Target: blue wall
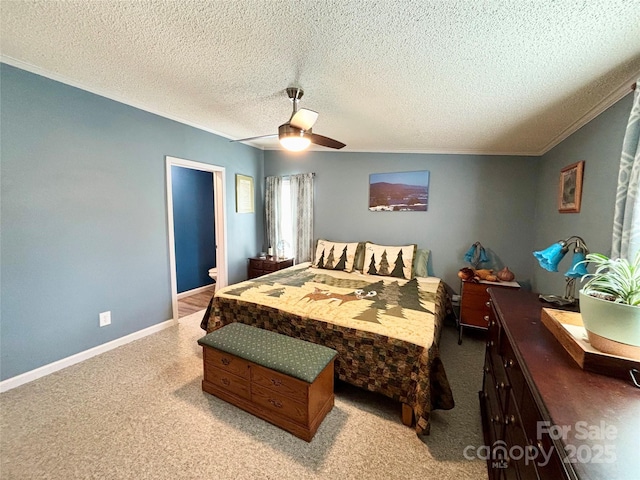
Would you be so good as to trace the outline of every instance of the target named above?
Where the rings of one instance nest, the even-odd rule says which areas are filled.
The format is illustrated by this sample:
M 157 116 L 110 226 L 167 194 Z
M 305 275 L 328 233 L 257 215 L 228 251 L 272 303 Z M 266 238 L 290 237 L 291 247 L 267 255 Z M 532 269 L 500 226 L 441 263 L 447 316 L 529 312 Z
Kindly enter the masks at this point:
M 540 161 L 534 157 L 415 154 L 344 153 L 327 150 L 300 155 L 277 151 L 265 151 L 265 175 L 280 175 L 315 171 L 315 193 L 316 197 L 314 237 L 340 241 L 371 241 L 382 244 L 398 244 L 417 243 L 419 248 L 432 249 L 432 274 L 442 278 L 455 291 L 459 290 L 458 269 L 467 265 L 463 260 L 464 254 L 474 242 L 479 241 L 489 250 L 492 262 L 488 267 L 497 268 L 508 266 L 525 286 L 530 284 L 532 272 L 530 253 L 534 235 L 535 188 Z M 428 212 L 372 212 L 368 210 L 369 174 L 376 173 L 411 171 L 430 170 L 430 176 Z
M 4 380 L 172 318 L 169 265 L 165 160 L 166 155 L 225 167 L 229 283 L 246 278 L 246 259 L 262 249 L 263 229 L 263 191 L 256 187 L 256 214 L 235 214 L 235 177 L 236 173 L 263 178 L 263 155 L 261 151 L 31 73 L 1 63 L 0 70 L 1 239 L 0 377 Z M 112 325 L 99 328 L 98 313 L 111 310 Z
M 213 173 L 176 166 L 172 166 L 172 189 L 177 291 L 181 293 L 214 283 L 208 274 L 208 270 L 216 266 Z
M 344 153 L 327 150 L 294 155 L 277 151 L 263 152 L 48 79 L 2 64 L 0 68 L 1 240 L 0 330 L 1 379 L 9 378 L 169 319 L 171 310 L 164 157 L 168 155 L 225 167 L 229 283 L 246 279 L 246 258 L 263 249 L 263 176 L 316 171 L 315 236 L 338 240 L 368 240 L 384 243 L 414 242 L 433 251 L 432 271 L 458 291 L 457 275 L 467 248 L 477 240 L 490 250 L 496 267 L 506 265 L 516 273 L 518 281 L 547 293 L 562 293 L 562 276 L 540 271 L 530 252 L 570 234 L 583 235 L 592 250 L 609 251 L 618 162 L 632 97 L 625 98 L 542 157 Z M 367 206 L 369 173 L 427 170 L 431 171 L 428 212 L 369 212 Z M 578 214 L 558 214 L 556 204 L 559 169 L 578 160 L 586 160 L 582 211 Z M 235 173 L 253 176 L 255 180 L 255 214 L 235 214 Z M 112 310 L 112 326 L 98 328 L 98 312 Z
M 537 206 L 536 211 L 535 250 L 544 248 L 557 241 L 572 235 L 578 235 L 583 237 L 591 251 L 610 255 L 612 238 L 613 223 L 619 166 L 624 136 L 633 101 L 633 94 L 631 90 L 628 95 L 591 121 L 543 156 L 536 191 Z M 557 208 L 557 196 L 560 170 L 564 167 L 581 160 L 585 160 L 581 209 L 580 213 L 560 214 Z M 537 291 L 562 295 L 564 291 L 564 276 L 560 273 L 550 273 L 536 266 L 533 284 Z M 571 255 L 567 255 L 558 267 L 561 273 L 569 268 Z

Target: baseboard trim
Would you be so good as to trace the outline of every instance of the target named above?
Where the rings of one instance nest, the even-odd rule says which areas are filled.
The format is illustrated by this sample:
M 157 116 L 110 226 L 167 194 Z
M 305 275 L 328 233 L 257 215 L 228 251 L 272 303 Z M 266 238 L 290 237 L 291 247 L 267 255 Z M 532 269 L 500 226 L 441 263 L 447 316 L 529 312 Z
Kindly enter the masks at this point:
M 213 284 L 210 284 L 177 294 L 177 298 L 180 299 L 199 293 L 212 289 L 212 287 L 215 287 L 215 283 L 211 283 Z
M 0 382 L 0 393 L 2 393 L 50 374 L 121 346 L 178 324 L 175 320 L 171 319 L 166 321 L 92 348 L 51 363 Z

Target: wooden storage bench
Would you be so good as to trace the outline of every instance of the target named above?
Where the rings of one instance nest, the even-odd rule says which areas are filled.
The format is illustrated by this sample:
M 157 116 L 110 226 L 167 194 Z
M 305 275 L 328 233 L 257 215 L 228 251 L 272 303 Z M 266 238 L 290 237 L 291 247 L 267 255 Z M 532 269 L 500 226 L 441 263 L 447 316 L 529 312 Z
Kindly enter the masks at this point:
M 334 405 L 334 359 L 337 352 L 330 348 L 240 323 L 232 323 L 219 328 L 197 341 L 203 348 L 204 375 L 202 389 L 259 417 L 307 441 L 311 441 L 321 422 Z

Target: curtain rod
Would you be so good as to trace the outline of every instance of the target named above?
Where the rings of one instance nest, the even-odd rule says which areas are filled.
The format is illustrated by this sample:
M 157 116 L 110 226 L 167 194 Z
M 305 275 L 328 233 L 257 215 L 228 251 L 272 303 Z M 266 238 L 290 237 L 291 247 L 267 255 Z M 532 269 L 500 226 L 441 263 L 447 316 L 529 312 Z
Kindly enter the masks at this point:
M 293 175 L 297 175 L 295 174 L 291 174 L 289 175 L 283 175 L 282 178 L 287 178 Z M 317 175 L 313 172 L 311 172 L 312 177 L 314 177 Z

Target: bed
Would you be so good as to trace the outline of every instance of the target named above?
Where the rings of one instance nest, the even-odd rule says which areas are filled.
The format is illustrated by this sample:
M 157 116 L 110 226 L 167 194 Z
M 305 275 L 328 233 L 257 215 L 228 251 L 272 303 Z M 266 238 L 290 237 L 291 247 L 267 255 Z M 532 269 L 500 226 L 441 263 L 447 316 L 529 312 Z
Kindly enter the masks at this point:
M 317 268 L 323 264 L 300 264 L 257 278 L 225 287 L 215 293 L 203 318 L 201 325 L 208 333 L 231 322 L 240 322 L 334 348 L 338 353 L 335 364 L 336 377 L 344 382 L 385 395 L 403 404 L 403 418 L 412 411 L 417 434 L 428 434 L 430 412 L 435 409 L 451 409 L 454 405 L 453 397 L 438 350 L 438 344 L 445 314 L 450 311 L 450 301 L 442 281 L 435 277 L 419 277 L 401 278 L 372 275 L 356 270 Z

